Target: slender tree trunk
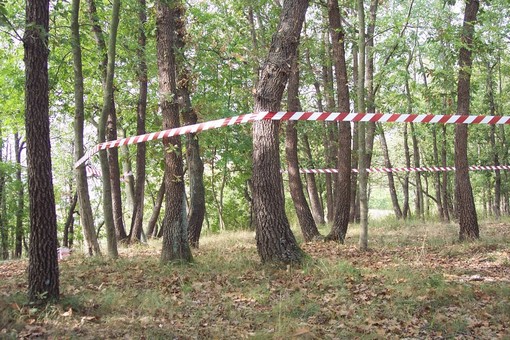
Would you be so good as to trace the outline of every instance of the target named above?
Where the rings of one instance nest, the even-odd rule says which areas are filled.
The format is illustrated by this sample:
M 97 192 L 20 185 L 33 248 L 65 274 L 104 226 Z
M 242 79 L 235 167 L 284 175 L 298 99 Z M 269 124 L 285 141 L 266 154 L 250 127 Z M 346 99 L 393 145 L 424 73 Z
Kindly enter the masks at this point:
M 125 229 L 122 204 L 122 200 L 120 179 L 119 154 L 118 148 L 109 148 L 107 151 L 110 180 L 111 185 L 112 203 L 115 234 L 118 241 L 126 240 L 127 236 Z M 106 136 L 106 140 L 113 141 L 118 139 L 117 132 L 117 117 L 114 99 L 113 88 L 112 89 L 110 109 L 107 120 Z M 132 184 L 132 174 L 131 177 L 131 186 Z
M 347 232 L 349 220 L 351 197 L 351 128 L 350 123 L 344 122 L 340 122 L 338 132 L 338 149 L 337 153 L 338 165 L 338 174 L 335 191 L 336 195 L 335 204 L 335 212 L 332 227 L 326 239 L 337 241 L 343 243 Z M 339 112 L 349 112 L 349 96 L 348 79 L 345 56 L 344 35 L 338 1 L 334 0 L 328 0 L 328 7 L 329 29 L 331 35 L 337 92 L 337 100 Z
M 444 206 L 444 210 L 445 219 L 449 222 L 452 215 L 452 210 L 450 207 L 450 201 L 448 193 L 448 174 L 446 171 L 442 173 L 442 187 L 441 191 L 442 195 L 442 201 Z M 446 125 L 442 125 L 442 135 L 441 158 L 441 163 L 443 167 L 447 167 L 447 154 L 446 150 L 447 146 L 447 129 Z
M 434 172 L 434 183 L 435 191 L 436 205 L 439 217 L 441 221 L 446 221 L 443 204 L 442 200 L 441 187 L 441 183 L 440 179 L 441 175 L 440 172 Z M 432 126 L 433 140 L 433 154 L 434 164 L 439 164 L 439 154 L 437 144 L 437 125 Z
M 133 208 L 135 199 L 135 181 L 132 169 L 131 162 L 131 158 L 129 153 L 129 149 L 127 145 L 121 145 L 119 148 L 121 159 L 122 157 L 122 175 L 120 175 L 120 170 L 118 174 L 124 183 L 124 188 L 126 199 L 126 205 Z M 126 137 L 125 130 L 121 127 L 117 126 L 118 138 L 122 138 Z M 132 227 L 128 236 L 132 234 Z M 141 144 L 146 144 L 144 143 L 138 143 L 137 147 Z M 117 233 L 118 239 L 120 239 L 120 235 Z M 120 232 L 117 229 L 116 227 L 116 232 Z M 142 134 L 137 132 L 137 135 Z
M 77 193 L 75 193 L 72 198 L 71 201 L 66 220 L 64 227 L 63 244 L 63 246 L 68 247 L 70 247 L 70 239 L 72 244 L 73 237 L 72 233 L 74 222 L 74 215 L 77 203 L 77 199 L 78 199 Z
M 455 164 L 456 170 L 455 175 L 457 206 L 460 227 L 459 236 L 460 241 L 478 239 L 479 237 L 479 231 L 478 222 L 473 194 L 469 176 L 467 151 L 468 143 L 468 126 L 464 124 L 460 124 L 455 127 Z M 470 105 L 470 84 L 474 27 L 476 20 L 479 4 L 479 0 L 469 0 L 466 4 L 463 28 L 461 36 L 462 45 L 460 49 L 459 58 L 459 72 L 457 100 L 457 114 L 462 115 L 469 115 Z
M 145 26 L 147 19 L 147 11 L 146 0 L 138 0 L 139 6 L 138 15 L 139 21 L 137 54 L 138 62 L 137 75 L 139 86 L 139 91 L 137 109 L 137 134 L 140 135 L 146 132 L 145 126 L 147 106 L 148 78 L 147 72 L 146 49 L 146 39 Z M 145 187 L 146 159 L 146 146 L 144 142 L 137 145 L 136 162 L 136 174 L 133 205 L 133 210 L 130 235 L 130 242 L 141 239 L 143 228 L 144 205 L 145 199 L 144 191 Z M 150 237 L 149 233 L 147 236 Z
M 369 20 L 366 37 L 366 54 L 365 52 L 366 60 L 366 107 L 368 113 L 375 113 L 375 102 L 374 75 L 375 64 L 374 47 L 374 39 L 375 29 L 379 0 L 370 0 L 369 16 Z M 365 164 L 367 168 L 371 167 L 372 154 L 376 130 L 376 126 L 375 122 L 368 122 L 366 130 L 366 155 L 367 159 Z
M 411 215 L 409 201 L 409 172 L 405 172 L 403 181 L 402 186 L 404 198 L 403 203 L 403 218 L 408 219 Z M 409 147 L 408 140 L 408 123 L 405 123 L 403 132 L 404 146 L 404 152 L 406 167 L 409 168 L 411 167 L 411 160 Z
M 263 262 L 287 263 L 300 263 L 303 257 L 303 253 L 297 244 L 285 214 L 282 178 L 280 171 L 279 146 L 279 122 L 273 121 L 261 121 L 253 123 L 253 201 L 255 217 L 257 250 Z M 266 62 L 261 73 L 261 77 L 256 89 L 254 111 L 278 111 L 290 70 L 291 59 L 296 55 L 301 30 L 308 4 L 308 0 L 284 0 L 279 24 L 273 38 Z
M 396 193 L 394 177 L 392 172 L 387 172 L 388 181 L 388 185 L 391 199 L 396 219 L 399 220 L 403 218 L 403 214 L 398 201 L 397 193 Z M 393 168 L 390 160 L 389 155 L 386 139 L 384 131 L 381 126 L 379 134 L 384 161 L 386 168 Z
M 146 231 L 147 237 L 149 238 L 157 236 L 157 232 L 155 231 L 155 227 L 160 214 L 160 212 L 165 194 L 165 184 L 164 177 L 158 191 L 155 203 L 152 212 L 151 217 L 150 217 Z
M 24 233 L 23 226 L 24 204 L 24 187 L 22 179 L 21 152 L 23 148 L 18 132 L 15 132 L 15 142 L 16 168 L 16 180 L 18 184 L 16 218 L 15 241 L 15 247 L 14 258 L 21 258 L 23 249 L 22 244 Z
M 312 214 L 314 218 L 315 223 L 320 225 L 325 223 L 324 212 L 320 199 L 316 181 L 315 174 L 311 173 L 305 174 L 308 194 L 310 202 Z M 308 136 L 305 132 L 303 135 L 303 140 L 304 150 L 310 164 L 314 163 L 309 141 Z
M 120 8 L 120 0 L 113 0 L 112 14 L 110 32 L 107 53 L 107 57 L 106 78 L 104 91 L 103 104 L 99 126 L 99 143 L 106 141 L 106 130 L 108 118 L 112 110 L 113 96 L 113 85 L 115 65 L 116 42 Z M 116 227 L 115 216 L 113 212 L 114 206 L 112 195 L 111 170 L 109 166 L 108 156 L 106 149 L 99 152 L 101 165 L 103 184 L 103 211 L 107 237 L 108 253 L 111 258 L 118 258 Z
M 189 244 L 194 248 L 198 248 L 200 235 L 204 220 L 206 207 L 205 202 L 205 189 L 203 176 L 204 170 L 204 165 L 200 155 L 200 148 L 198 135 L 194 134 L 186 134 L 186 154 L 189 176 L 190 210 L 188 214 L 188 224 L 189 228 L 188 235 Z M 190 70 L 185 64 L 186 59 L 184 52 L 186 37 L 186 32 L 184 11 L 178 11 L 177 46 L 179 54 L 178 73 L 179 78 L 177 90 L 181 107 L 181 114 L 185 125 L 189 125 L 196 124 L 198 120 L 197 114 L 193 108 L 191 101 L 192 75 Z M 256 36 L 253 36 L 254 47 L 257 47 Z
M 100 161 L 102 158 L 101 154 L 105 153 L 105 163 L 109 166 L 110 170 L 106 172 L 102 169 L 103 187 L 109 186 L 109 195 L 107 199 L 106 194 L 103 189 L 103 197 L 104 205 L 103 210 L 113 210 L 106 215 L 112 215 L 116 238 L 123 241 L 127 236 L 124 225 L 122 210 L 122 204 L 120 184 L 120 172 L 118 160 L 118 152 L 117 148 L 112 148 L 104 152 L 100 151 Z M 113 2 L 112 17 L 108 46 L 106 45 L 102 29 L 99 20 L 94 0 L 87 0 L 89 8 L 89 15 L 92 25 L 92 29 L 101 58 L 99 67 L 101 71 L 104 95 L 104 100 L 106 100 L 108 84 L 108 69 L 110 66 L 112 56 L 114 59 L 116 55 L 109 52 L 112 46 L 112 36 L 116 42 L 117 32 L 112 32 L 111 29 L 117 30 L 120 10 L 120 3 L 119 10 L 116 9 L 116 2 Z M 113 140 L 117 139 L 117 122 L 114 96 L 112 83 L 112 94 L 108 94 L 109 104 L 103 103 L 103 111 L 106 105 L 109 110 L 100 120 L 104 126 L 99 126 L 99 132 L 100 138 L 102 133 L 101 129 L 104 129 L 104 136 L 105 140 Z M 105 216 L 105 223 L 108 231 L 109 222 L 109 217 Z M 108 176 L 109 184 L 104 182 Z M 114 64 L 111 69 L 114 73 Z M 117 23 L 113 22 L 117 19 Z M 116 15 L 115 11 L 119 12 Z
M 26 131 L 29 199 L 30 203 L 30 238 L 28 276 L 28 298 L 33 302 L 44 300 L 55 300 L 59 298 L 59 271 L 57 257 L 57 227 L 54 192 L 53 190 L 49 114 L 48 50 L 49 23 L 49 0 L 27 0 L 26 7 L 26 24 L 24 36 L 25 88 L 25 123 Z
M 494 96 L 493 68 L 488 62 L 487 62 L 487 92 L 486 96 L 488 101 L 490 111 L 490 115 L 496 115 L 496 106 Z M 492 207 L 495 217 L 499 219 L 501 216 L 501 174 L 500 170 L 495 170 L 494 191 L 494 202 Z M 496 126 L 491 124 L 490 129 L 490 136 L 489 136 L 491 147 L 492 152 L 493 164 L 496 166 L 500 165 L 499 156 L 499 147 L 496 143 Z
M 351 191 L 350 214 L 349 220 L 352 224 L 354 221 L 359 222 L 359 202 L 358 181 L 358 175 L 359 174 L 355 173 L 351 175 Z M 358 155 L 359 143 L 358 124 L 354 124 L 352 140 L 352 149 L 356 151 L 351 154 L 351 169 L 358 169 Z M 358 61 L 358 47 L 354 43 L 352 54 L 353 52 L 353 83 L 356 87 L 358 83 L 358 74 L 359 70 Z M 357 95 L 354 101 L 354 111 L 359 112 L 358 106 Z
M 166 201 L 165 216 L 163 220 L 163 243 L 160 261 L 164 264 L 173 261 L 189 262 L 193 260 L 188 241 L 188 228 L 186 210 L 186 200 L 184 186 L 183 159 L 180 136 L 175 136 L 164 139 L 165 151 L 165 191 Z M 157 54 L 160 106 L 163 118 L 163 129 L 180 127 L 179 110 L 177 99 L 176 71 L 177 72 L 175 53 L 176 43 L 176 12 L 183 4 L 179 1 L 164 1 L 158 0 L 156 4 Z
M 415 179 L 416 183 L 415 190 L 415 212 L 417 217 L 422 218 L 424 217 L 423 198 L 423 194 L 421 178 L 421 174 L 418 170 L 415 173 Z M 416 135 L 416 131 L 413 123 L 410 123 L 411 131 L 412 144 L 413 148 L 413 153 L 414 167 L 416 168 L 420 167 L 420 155 L 419 150 L 418 139 Z
M 359 143 L 358 156 L 359 187 L 360 205 L 360 229 L 359 248 L 365 251 L 368 247 L 368 197 L 367 188 L 368 184 L 367 163 L 368 159 L 366 156 L 366 138 L 365 140 L 366 123 L 362 122 L 358 124 Z M 358 62 L 359 66 L 358 71 L 358 83 L 357 92 L 358 110 L 364 111 L 365 107 L 365 80 L 365 31 L 365 17 L 363 0 L 358 0 L 358 21 L 359 27 L 358 46 L 359 44 Z
M 298 153 L 298 136 L 296 127 L 297 121 L 288 121 L 286 125 L 285 151 L 287 163 L 290 193 L 305 242 L 313 241 L 321 236 L 318 230 L 304 194 L 299 170 Z M 293 58 L 291 65 L 291 72 L 289 78 L 287 90 L 288 98 L 288 111 L 301 111 L 301 106 L 299 100 L 299 76 L 298 55 Z
M 7 210 L 5 188 L 6 180 L 6 176 L 3 170 L 4 169 L 0 169 L 0 259 L 5 260 L 9 259 L 9 226 L 7 220 Z M 0 129 L 0 164 L 4 162 L 3 157 L 3 141 Z
M 74 87 L 75 107 L 74 130 L 74 143 L 75 147 L 74 152 L 75 161 L 79 160 L 84 154 L 83 136 L 84 132 L 84 91 L 82 67 L 82 58 L 80 37 L 79 22 L 80 0 L 72 0 L 72 20 L 71 24 L 72 34 L 72 43 L 74 70 Z M 80 166 L 75 172 L 77 197 L 82 231 L 86 254 L 90 255 L 101 255 L 99 244 L 95 232 L 94 219 L 91 205 L 85 166 Z

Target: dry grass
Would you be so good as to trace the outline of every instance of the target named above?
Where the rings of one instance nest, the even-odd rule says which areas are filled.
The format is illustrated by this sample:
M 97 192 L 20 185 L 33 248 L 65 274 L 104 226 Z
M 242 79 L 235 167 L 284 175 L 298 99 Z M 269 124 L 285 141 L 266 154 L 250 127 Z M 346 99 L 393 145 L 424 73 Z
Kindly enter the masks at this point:
M 345 245 L 329 243 L 315 243 L 301 244 L 309 257 L 301 267 L 292 267 L 282 270 L 259 264 L 253 232 L 225 233 L 203 237 L 199 251 L 194 252 L 194 264 L 160 266 L 159 261 L 160 242 L 154 241 L 148 245 L 122 249 L 120 260 L 82 258 L 77 254 L 61 262 L 61 302 L 38 309 L 26 303 L 26 261 L 12 261 L 0 263 L 0 338 L 34 337 L 53 338 L 164 338 L 286 338 L 290 337 L 305 338 L 509 338 L 510 317 L 510 223 L 488 222 L 481 227 L 483 240 L 467 244 L 456 243 L 457 227 L 453 225 L 412 223 L 403 225 L 389 220 L 370 227 L 370 252 L 357 251 L 357 227 L 351 228 Z

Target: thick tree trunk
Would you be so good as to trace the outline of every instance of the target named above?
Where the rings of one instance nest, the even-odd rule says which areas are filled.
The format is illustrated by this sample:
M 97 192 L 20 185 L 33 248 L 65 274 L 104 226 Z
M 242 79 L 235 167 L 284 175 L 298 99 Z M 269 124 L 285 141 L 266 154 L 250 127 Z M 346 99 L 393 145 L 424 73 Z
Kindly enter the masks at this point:
M 18 184 L 17 202 L 16 217 L 15 240 L 15 245 L 14 258 L 21 258 L 23 249 L 22 244 L 24 234 L 23 227 L 24 203 L 24 186 L 22 181 L 21 152 L 23 148 L 18 132 L 15 132 L 15 144 L 16 166 L 17 164 L 16 173 L 16 180 Z
M 318 230 L 304 194 L 299 170 L 298 153 L 298 136 L 296 127 L 297 121 L 288 121 L 286 127 L 285 150 L 287 165 L 290 192 L 296 213 L 303 236 L 305 242 L 313 241 L 321 236 Z M 287 90 L 288 98 L 288 111 L 301 111 L 301 106 L 299 100 L 299 72 L 298 59 L 297 55 L 293 59 L 291 65 L 291 72 L 289 78 Z
M 255 217 L 257 250 L 263 262 L 286 263 L 301 263 L 304 254 L 299 247 L 291 230 L 285 213 L 282 178 L 280 171 L 279 146 L 279 122 L 273 121 L 260 121 L 253 124 L 253 201 Z M 256 89 L 254 111 L 278 111 L 290 70 L 291 59 L 296 55 L 301 30 L 308 4 L 308 0 L 285 0 L 283 6 L 278 27 L 274 35 L 266 62 L 263 68 L 259 82 Z
M 399 220 L 403 218 L 402 210 L 401 210 L 398 199 L 396 191 L 394 177 L 392 172 L 388 172 L 387 174 L 389 191 L 396 219 Z M 381 147 L 384 159 L 385 167 L 392 168 L 392 165 L 389 157 L 389 153 L 386 139 L 384 131 L 380 125 L 379 138 L 380 136 Z
M 467 150 L 468 144 L 468 126 L 464 124 L 460 124 L 455 127 L 455 164 L 456 170 L 455 175 L 457 207 L 460 228 L 459 235 L 460 241 L 475 239 L 479 239 L 479 229 L 474 199 L 469 175 Z M 479 4 L 479 0 L 469 0 L 466 4 L 463 28 L 461 36 L 462 45 L 460 49 L 459 58 L 459 72 L 457 102 L 457 114 L 462 115 L 469 115 L 470 103 L 470 84 L 474 27 L 476 20 Z
M 403 203 L 403 218 L 408 219 L 411 215 L 409 201 L 409 172 L 405 172 L 403 181 L 402 186 L 404 198 Z M 404 151 L 406 167 L 409 168 L 411 167 L 411 160 L 408 139 L 408 123 L 405 123 L 403 132 L 404 144 Z
M 59 299 L 59 271 L 57 257 L 57 228 L 55 203 L 52 179 L 52 171 L 49 114 L 48 53 L 49 19 L 49 0 L 27 0 L 26 7 L 26 24 L 24 37 L 25 87 L 25 119 L 27 150 L 29 200 L 30 204 L 30 239 L 28 277 L 28 296 L 31 301 Z
M 174 261 L 180 261 L 189 262 L 193 260 L 188 241 L 188 228 L 186 212 L 186 200 L 184 186 L 183 159 L 180 136 L 175 136 L 164 139 L 165 151 L 165 194 L 166 198 L 165 205 L 165 215 L 162 226 L 163 232 L 163 243 L 161 255 L 161 260 L 163 264 Z M 169 2 L 158 0 L 156 4 L 157 50 L 157 56 L 160 106 L 163 118 L 163 129 L 175 128 L 180 126 L 179 111 L 177 100 L 175 46 L 176 48 L 176 14 L 175 9 L 183 5 L 178 1 Z
M 327 239 L 343 243 L 346 235 L 349 221 L 351 198 L 351 130 L 350 123 L 344 122 L 340 122 L 338 132 L 338 144 L 337 159 L 338 173 L 335 190 L 335 204 L 334 217 L 332 227 Z M 328 7 L 329 28 L 333 50 L 333 55 L 337 92 L 338 112 L 349 112 L 350 103 L 349 98 L 348 79 L 345 56 L 344 38 L 344 34 L 338 2 L 334 0 L 328 0 Z
M 306 180 L 307 190 L 310 202 L 312 215 L 316 224 L 320 225 L 325 223 L 324 215 L 324 211 L 322 206 L 315 176 L 315 174 L 311 173 L 305 174 Z M 310 164 L 314 164 L 308 136 L 305 132 L 303 135 L 303 142 L 304 150 Z

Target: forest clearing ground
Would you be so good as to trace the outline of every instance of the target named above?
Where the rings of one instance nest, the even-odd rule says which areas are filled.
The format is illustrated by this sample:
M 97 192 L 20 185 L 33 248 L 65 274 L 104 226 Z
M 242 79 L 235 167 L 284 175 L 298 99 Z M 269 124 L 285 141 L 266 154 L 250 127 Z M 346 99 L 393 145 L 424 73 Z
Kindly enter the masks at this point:
M 61 302 L 43 308 L 26 304 L 26 260 L 0 262 L 0 338 L 148 338 L 281 338 L 292 337 L 309 339 L 314 338 L 510 338 L 510 222 L 485 221 L 481 227 L 482 240 L 465 244 L 456 243 L 458 226 L 451 224 L 409 222 L 405 224 L 388 219 L 370 226 L 369 252 L 357 251 L 358 226 L 350 227 L 346 245 L 318 242 L 301 245 L 309 257 L 301 267 L 282 269 L 260 264 L 256 249 L 253 232 L 232 232 L 202 237 L 200 250 L 194 252 L 195 264 L 161 266 L 159 262 L 160 242 L 152 240 L 148 246 L 140 245 L 121 249 L 121 258 L 116 261 L 98 258 L 82 258 L 78 253 L 60 262 L 61 282 Z

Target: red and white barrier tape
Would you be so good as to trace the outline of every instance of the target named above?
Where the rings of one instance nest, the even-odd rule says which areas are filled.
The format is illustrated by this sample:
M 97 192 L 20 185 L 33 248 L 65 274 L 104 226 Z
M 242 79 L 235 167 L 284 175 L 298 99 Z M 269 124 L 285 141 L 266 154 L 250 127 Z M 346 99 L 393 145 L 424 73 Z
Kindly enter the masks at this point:
M 402 172 L 432 172 L 455 171 L 457 168 L 450 166 L 445 167 L 441 166 L 431 166 L 433 167 L 393 168 L 375 168 L 367 169 L 367 172 L 372 173 L 379 173 Z M 487 170 L 510 170 L 510 165 L 501 165 L 497 166 L 491 165 L 493 166 L 469 166 L 468 169 L 472 171 Z M 327 174 L 338 173 L 338 169 L 331 168 L 329 169 L 300 169 L 300 173 Z M 359 173 L 358 169 L 352 169 L 352 172 Z
M 105 149 L 146 142 L 174 136 L 200 132 L 206 130 L 264 120 L 296 120 L 319 121 L 367 122 L 387 122 L 410 123 L 429 123 L 452 124 L 510 124 L 510 116 L 494 116 L 452 115 L 412 114 L 408 114 L 358 113 L 322 112 L 259 112 L 220 119 L 141 135 L 116 140 L 102 143 L 87 151 L 83 157 L 75 163 L 75 167 L 79 166 L 96 153 Z

